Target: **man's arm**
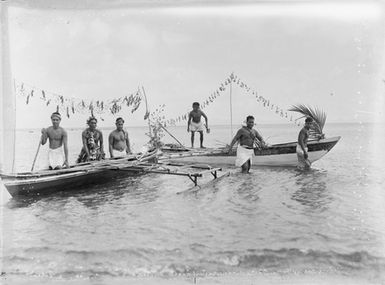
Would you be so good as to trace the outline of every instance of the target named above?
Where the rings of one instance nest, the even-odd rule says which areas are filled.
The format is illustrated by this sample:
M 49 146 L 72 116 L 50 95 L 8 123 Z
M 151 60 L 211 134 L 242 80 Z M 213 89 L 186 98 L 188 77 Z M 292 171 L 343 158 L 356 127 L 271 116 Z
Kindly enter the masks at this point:
M 301 147 L 303 151 L 304 155 L 305 160 L 306 159 L 308 158 L 308 154 L 306 150 L 306 147 L 304 142 L 305 138 L 305 131 L 302 129 L 299 134 L 298 139 L 298 143 Z
M 130 143 L 128 135 L 127 131 L 126 133 L 125 131 L 126 143 L 127 148 L 126 146 L 126 152 L 127 154 L 131 154 Z
M 114 143 L 113 133 L 110 133 L 109 138 L 109 149 L 110 157 L 113 158 L 113 141 Z
M 256 136 L 257 139 L 261 142 L 261 146 L 264 147 L 266 146 L 266 142 L 264 141 L 262 136 L 260 135 L 258 131 L 255 130 Z
M 82 137 L 83 147 L 87 155 L 87 161 L 89 157 L 89 150 L 87 144 L 86 131 L 83 131 L 82 133 Z
M 68 142 L 67 133 L 63 128 L 63 142 L 65 158 L 64 165 L 68 168 L 69 168 L 68 157 Z
M 192 117 L 191 113 L 190 111 L 187 123 L 187 132 L 191 131 L 190 130 L 190 124 Z
M 210 129 L 209 128 L 208 123 L 208 118 L 204 112 L 202 110 L 201 113 L 202 111 L 202 115 L 205 119 L 206 125 L 206 130 Z
M 47 141 L 48 138 L 47 129 L 43 128 L 41 131 L 42 135 L 41 136 L 41 144 L 44 145 Z
M 233 146 L 240 138 L 241 134 L 241 130 L 238 130 L 237 134 L 236 134 L 228 147 L 228 152 L 230 152 Z
M 301 130 L 298 137 L 298 143 L 301 147 L 305 154 L 305 147 L 304 143 L 305 135 L 303 131 L 304 130 Z
M 104 154 L 104 150 L 103 139 L 103 135 L 101 131 L 99 131 L 100 148 L 101 154 Z

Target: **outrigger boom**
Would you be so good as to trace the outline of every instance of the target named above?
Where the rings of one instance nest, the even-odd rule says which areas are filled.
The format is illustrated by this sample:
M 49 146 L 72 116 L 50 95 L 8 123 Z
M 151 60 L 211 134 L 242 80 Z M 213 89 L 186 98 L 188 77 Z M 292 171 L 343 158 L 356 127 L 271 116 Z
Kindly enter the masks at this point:
M 134 155 L 115 160 L 99 161 L 81 164 L 73 166 L 69 169 L 53 170 L 46 170 L 34 172 L 16 173 L 4 174 L 6 173 L 0 173 L 3 183 L 11 196 L 26 196 L 43 195 L 61 191 L 70 191 L 95 184 L 107 182 L 118 177 L 135 176 L 151 173 L 170 175 L 183 176 L 188 178 L 194 183 L 194 187 L 198 185 L 198 179 L 209 173 L 217 180 L 218 175 L 217 172 L 223 170 L 218 167 L 214 168 L 208 165 L 196 165 L 179 164 L 163 162 L 157 162 L 156 150 L 141 156 L 141 159 Z
M 145 172 L 151 173 L 155 173 L 171 175 L 182 176 L 188 177 L 194 184 L 194 186 L 198 186 L 198 178 L 203 177 L 204 174 L 211 173 L 215 180 L 218 177 L 217 172 L 223 169 L 218 167 L 214 168 L 208 165 L 204 166 L 200 165 L 186 165 L 171 163 L 157 163 L 160 167 L 156 169 L 150 169 Z M 175 169 L 171 169 L 163 166 L 174 167 L 178 167 Z
M 150 173 L 170 175 L 180 176 L 184 176 L 189 178 L 194 184 L 194 186 L 198 186 L 198 178 L 202 178 L 204 174 L 211 173 L 215 180 L 218 176 L 217 172 L 222 170 L 222 168 L 214 168 L 208 165 L 191 165 L 162 162 L 158 163 L 140 163 L 136 165 L 129 168 L 122 166 L 118 166 L 111 168 L 111 170 L 126 171 L 133 171 L 145 173 Z

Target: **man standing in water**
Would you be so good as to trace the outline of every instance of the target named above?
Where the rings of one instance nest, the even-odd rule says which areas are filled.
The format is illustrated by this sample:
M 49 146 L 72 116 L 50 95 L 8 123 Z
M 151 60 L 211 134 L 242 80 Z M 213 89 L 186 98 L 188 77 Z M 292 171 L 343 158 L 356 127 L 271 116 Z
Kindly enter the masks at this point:
M 252 162 L 252 158 L 254 154 L 254 145 L 258 143 L 263 147 L 266 145 L 261 135 L 253 128 L 255 124 L 254 123 L 254 116 L 247 116 L 246 121 L 246 125 L 239 129 L 237 133 L 228 147 L 227 152 L 231 151 L 234 144 L 239 141 L 239 144 L 237 150 L 237 155 L 235 164 L 238 168 L 240 165 L 242 169 L 242 173 L 248 173 L 250 169 Z
M 101 131 L 96 129 L 97 123 L 97 119 L 92 116 L 87 120 L 88 128 L 82 132 L 82 137 L 83 147 L 81 151 L 77 160 L 77 163 L 88 161 L 92 161 L 104 159 L 105 153 L 104 155 L 103 140 L 103 135 Z
M 202 121 L 201 120 L 202 115 L 205 119 L 206 125 L 206 130 L 208 134 L 209 132 L 208 123 L 208 119 L 204 112 L 200 109 L 200 105 L 197 101 L 192 104 L 193 109 L 189 114 L 187 125 L 187 132 L 191 132 L 191 143 L 192 149 L 194 146 L 195 132 L 199 132 L 200 134 L 200 148 L 204 148 L 203 143 L 204 135 L 203 137 L 204 126 Z
M 313 122 L 313 119 L 309 117 L 308 116 L 305 120 L 305 124 L 304 126 L 299 133 L 298 138 L 298 140 L 296 150 L 298 162 L 298 168 L 303 170 L 305 169 L 309 169 L 311 165 L 311 163 L 308 158 L 308 152 L 307 143 L 309 136 L 309 131 Z
M 60 169 L 64 166 L 69 167 L 68 160 L 67 132 L 63 128 L 59 126 L 61 121 L 61 116 L 59 112 L 55 112 L 51 114 L 52 127 L 44 128 L 40 131 L 42 132 L 41 139 L 41 144 L 44 145 L 49 138 L 49 149 L 48 154 L 49 168 L 55 170 Z M 62 146 L 64 146 L 64 156 L 63 151 Z
M 125 155 L 131 154 L 130 143 L 128 136 L 128 134 L 123 128 L 124 120 L 120 117 L 116 119 L 116 129 L 110 133 L 109 138 L 109 147 L 110 157 L 113 158 L 127 156 Z

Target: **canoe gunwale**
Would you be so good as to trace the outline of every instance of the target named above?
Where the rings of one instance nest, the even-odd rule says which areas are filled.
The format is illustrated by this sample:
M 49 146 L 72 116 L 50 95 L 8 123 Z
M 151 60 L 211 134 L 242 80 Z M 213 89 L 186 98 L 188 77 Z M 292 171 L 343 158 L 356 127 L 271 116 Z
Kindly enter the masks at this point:
M 95 161 L 77 164 L 67 168 L 56 170 L 43 170 L 32 172 L 6 173 L 0 173 L 0 178 L 4 180 L 15 179 L 20 180 L 33 178 L 52 177 L 59 177 L 64 174 L 80 172 L 81 171 L 85 173 L 106 170 L 119 167 L 129 167 L 134 166 L 142 161 L 147 161 L 155 157 L 158 151 L 155 150 L 138 159 L 139 155 L 132 155 L 120 158 L 112 159 L 107 159 L 99 161 Z
M 236 153 L 236 148 L 229 152 L 223 152 L 224 148 L 218 148 L 214 149 L 207 149 L 194 151 L 194 149 L 185 152 L 175 151 L 165 151 L 163 155 L 159 160 L 164 161 L 179 161 L 190 162 L 190 160 L 195 162 L 199 161 L 199 157 L 202 157 L 202 161 L 206 161 L 208 159 L 218 159 L 221 161 L 220 165 L 226 164 L 223 159 L 230 158 L 235 159 Z M 296 161 L 296 151 L 297 143 L 294 142 L 276 145 L 272 145 L 265 149 L 259 150 L 255 148 L 255 157 L 264 158 L 263 161 L 275 161 L 260 165 L 273 166 L 279 166 L 279 160 L 281 156 L 285 161 L 287 155 L 294 155 Z M 341 137 L 339 136 L 318 140 L 312 140 L 308 142 L 308 149 L 309 155 L 316 154 L 314 161 L 318 160 L 335 146 Z M 286 166 L 288 162 L 283 162 L 281 166 Z M 319 153 L 324 153 L 319 157 Z M 290 165 L 295 164 L 290 163 Z

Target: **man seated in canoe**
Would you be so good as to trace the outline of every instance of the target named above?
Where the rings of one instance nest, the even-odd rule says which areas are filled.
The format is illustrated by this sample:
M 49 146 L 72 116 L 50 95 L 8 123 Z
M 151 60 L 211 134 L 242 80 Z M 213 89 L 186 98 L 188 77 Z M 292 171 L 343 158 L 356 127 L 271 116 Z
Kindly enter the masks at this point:
M 97 119 L 92 116 L 87 120 L 88 128 L 82 132 L 82 138 L 83 146 L 77 160 L 77 164 L 82 162 L 100 160 L 105 158 L 104 150 L 103 145 L 103 136 L 101 130 L 96 129 L 97 123 Z
M 42 135 L 41 136 L 41 144 L 44 145 L 49 139 L 49 147 L 48 156 L 49 168 L 55 170 L 60 169 L 64 166 L 69 168 L 68 157 L 67 132 L 60 126 L 61 116 L 59 112 L 54 112 L 51 116 L 52 126 L 45 128 L 41 130 Z M 64 155 L 63 150 L 62 145 L 64 148 Z
M 120 117 L 116 119 L 116 129 L 110 133 L 109 138 L 109 149 L 110 157 L 113 158 L 122 157 L 131 154 L 130 142 L 128 136 L 128 132 L 123 129 L 124 121 L 121 117 Z
M 261 135 L 253 128 L 255 124 L 254 123 L 254 116 L 247 116 L 246 121 L 246 125 L 239 129 L 232 141 L 228 147 L 227 152 L 231 151 L 233 146 L 236 142 L 240 142 L 237 149 L 237 155 L 235 164 L 238 168 L 240 165 L 242 169 L 242 173 L 248 173 L 250 169 L 252 162 L 252 158 L 254 154 L 254 147 L 265 147 L 266 145 Z
M 298 138 L 298 140 L 296 150 L 298 162 L 298 168 L 302 170 L 309 169 L 311 165 L 311 163 L 308 158 L 308 152 L 307 143 L 309 136 L 309 131 L 312 125 L 313 121 L 313 119 L 309 117 L 308 116 L 305 120 L 305 124 L 304 126 L 299 133 Z
M 200 105 L 197 101 L 192 104 L 193 109 L 189 114 L 188 118 L 187 127 L 187 132 L 191 132 L 191 147 L 193 148 L 194 146 L 195 132 L 199 132 L 200 134 L 200 148 L 204 148 L 203 143 L 204 138 L 203 133 L 204 129 L 204 125 L 201 119 L 202 115 L 205 119 L 206 125 L 206 130 L 208 134 L 209 132 L 208 123 L 208 119 L 205 113 L 200 109 Z

